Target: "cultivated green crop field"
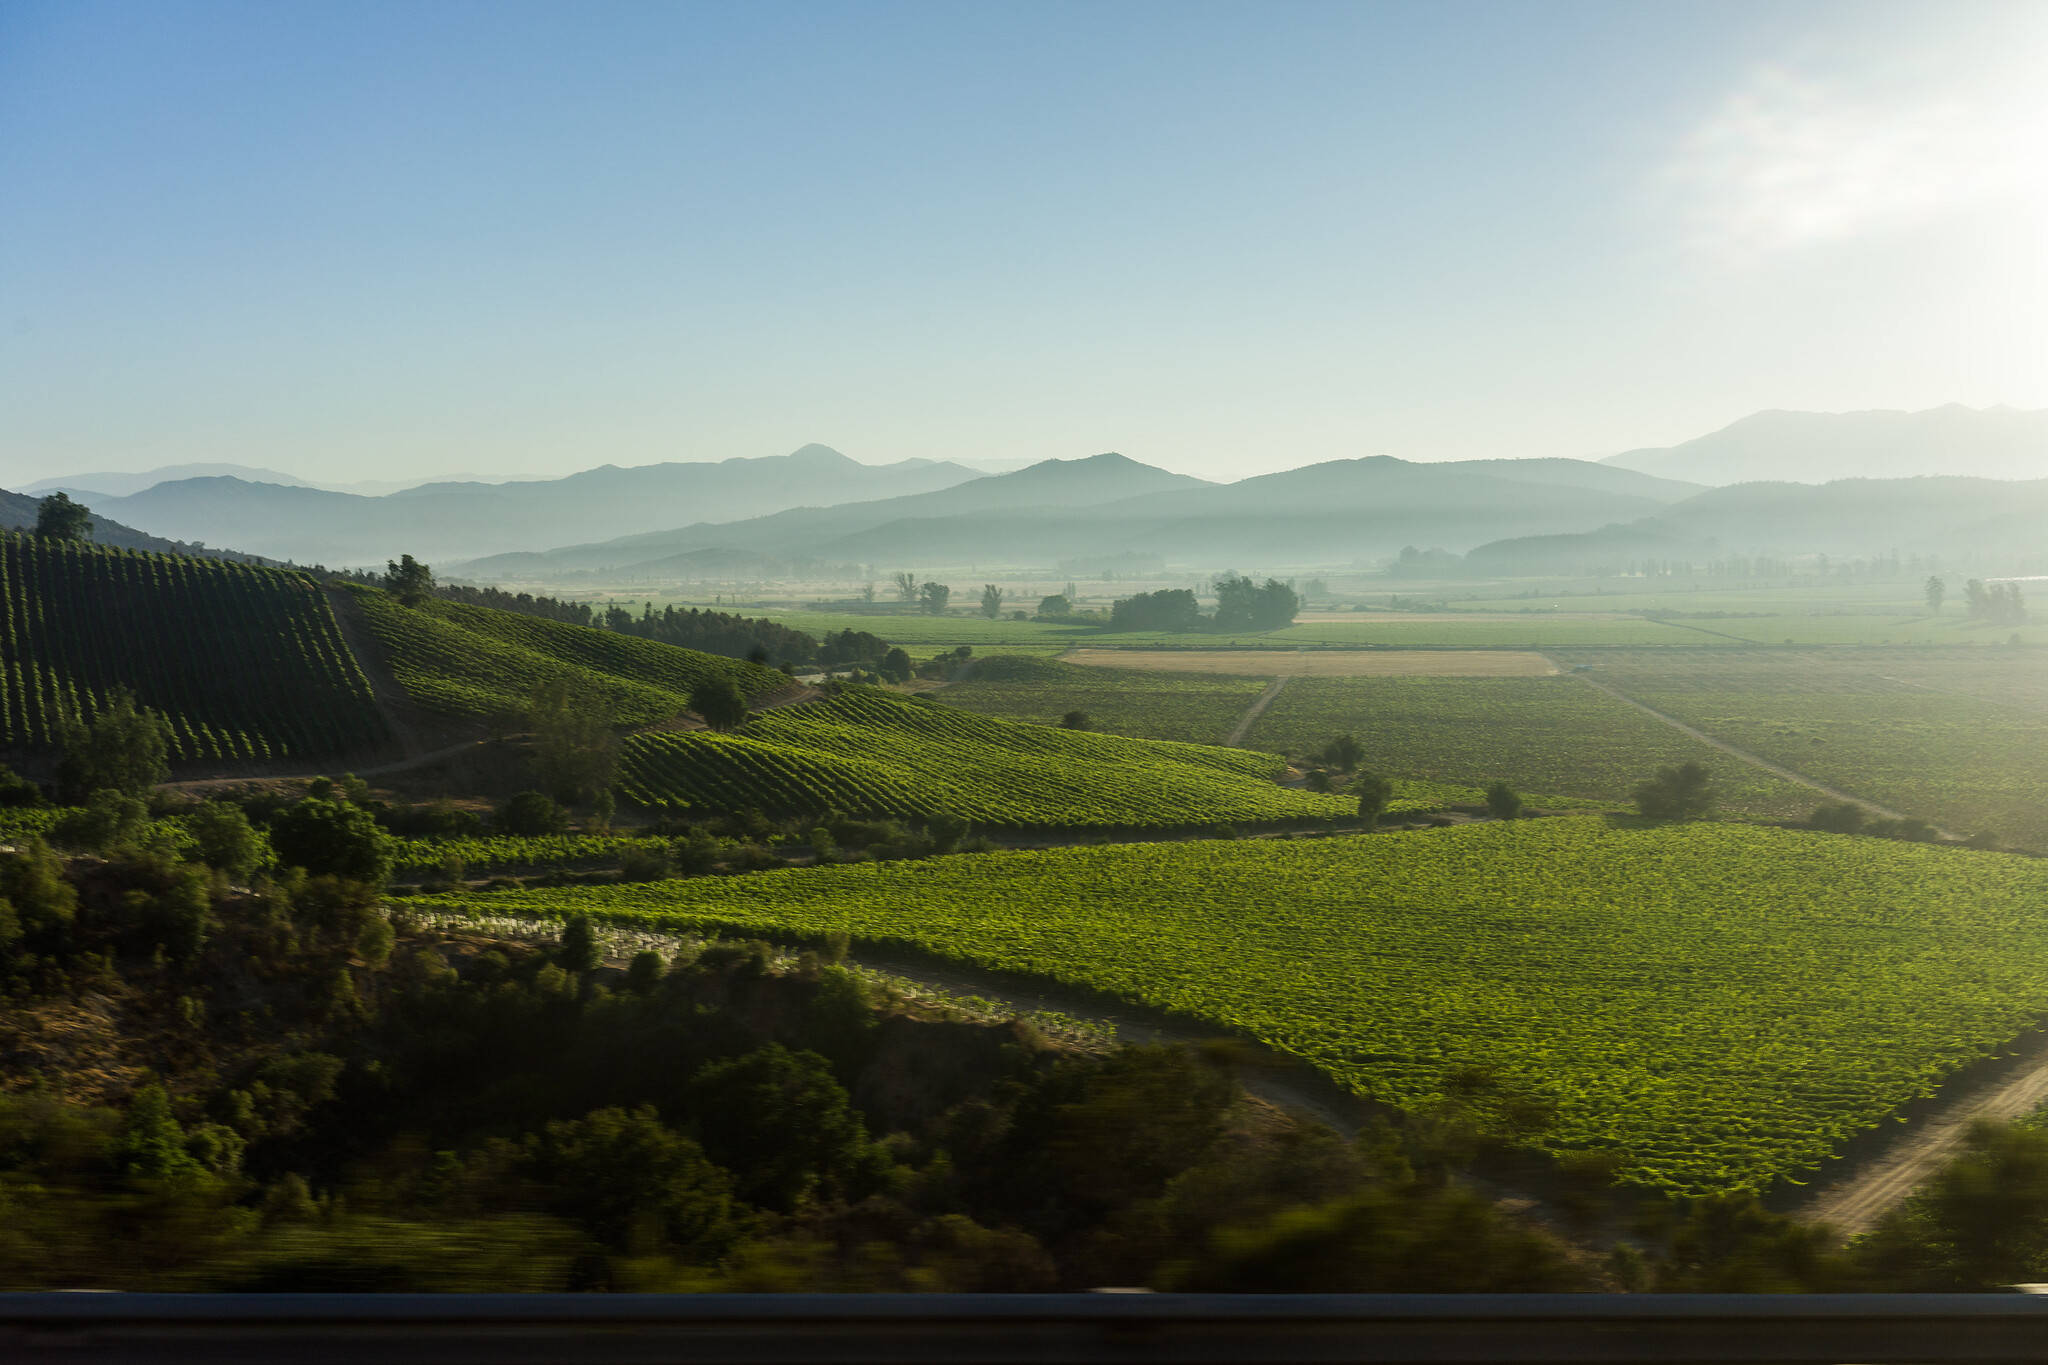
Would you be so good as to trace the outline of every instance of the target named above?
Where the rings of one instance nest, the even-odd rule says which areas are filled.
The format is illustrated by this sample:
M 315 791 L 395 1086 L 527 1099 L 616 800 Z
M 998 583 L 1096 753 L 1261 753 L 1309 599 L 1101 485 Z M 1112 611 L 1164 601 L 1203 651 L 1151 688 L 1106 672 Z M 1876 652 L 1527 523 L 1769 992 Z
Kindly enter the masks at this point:
M 1586 817 L 1311 841 L 1237 841 L 1103 846 L 771 872 L 747 877 L 422 899 L 433 910 L 556 917 L 579 912 L 634 925 L 817 937 L 837 930 L 869 943 L 915 947 L 979 966 L 1046 977 L 1236 1029 L 1302 1056 L 1360 1094 L 1411 1108 L 1439 1099 L 1451 1074 L 1481 1065 L 1556 1104 L 1556 1120 L 1539 1141 L 1553 1151 L 1610 1150 L 1628 1179 L 1686 1194 L 1755 1189 L 1810 1173 L 1846 1142 L 1966 1063 L 1995 1051 L 2048 1011 L 2048 864 L 2013 856 L 1728 824 L 1625 829 Z
M 1823 800 L 1816 793 L 1729 757 L 1567 675 L 1549 678 L 1301 678 L 1290 680 L 1254 725 L 1245 742 L 1253 747 L 1291 754 L 1311 754 L 1339 734 L 1355 733 L 1366 747 L 1366 767 L 1396 777 L 1483 785 L 1499 779 L 1526 793 L 1627 803 L 1631 789 L 1661 766 L 1699 760 L 1712 770 L 1721 810 L 1761 818 L 1802 818 Z
M 1960 836 L 1986 831 L 2017 847 L 2048 850 L 2048 694 L 2040 653 L 2025 649 L 1712 651 L 1646 652 L 1570 656 L 1590 665 L 1594 677 L 1705 732 L 1857 796 L 1924 818 Z
M 976 661 L 965 681 L 954 683 L 934 695 L 943 703 L 979 714 L 1044 725 L 1057 725 L 1070 710 L 1085 711 L 1092 729 L 1133 737 L 1220 745 L 1268 684 L 1265 678 L 1153 673 L 1085 667 L 1052 660 L 1002 655 Z
M 635 802 L 652 809 L 722 811 L 751 806 L 779 816 L 833 809 L 882 816 L 949 815 L 992 827 L 1142 828 L 1327 819 L 1356 814 L 1356 800 L 1284 788 L 1275 782 L 1285 766 L 1277 756 L 1242 750 L 1157 742 L 1013 723 L 864 687 L 827 702 L 760 713 L 734 734 L 692 732 L 633 735 L 621 754 L 619 788 Z

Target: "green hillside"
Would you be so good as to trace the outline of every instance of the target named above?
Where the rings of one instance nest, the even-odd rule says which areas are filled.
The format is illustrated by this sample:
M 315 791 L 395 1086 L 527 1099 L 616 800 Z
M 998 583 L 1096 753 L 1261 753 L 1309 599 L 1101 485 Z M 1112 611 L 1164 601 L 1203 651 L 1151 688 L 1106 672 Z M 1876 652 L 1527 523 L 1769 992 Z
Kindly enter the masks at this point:
M 1689 1195 L 1762 1188 L 1820 1167 L 1849 1140 L 2037 1023 L 2048 996 L 2048 863 L 2016 856 L 1719 823 L 1624 829 L 1585 817 L 1308 841 L 1220 840 L 1085 847 L 770 872 L 755 876 L 443 897 L 433 907 L 481 915 L 591 916 L 637 927 L 757 933 L 812 940 L 834 933 L 1060 981 L 1239 1030 L 1306 1058 L 1356 1093 L 1411 1109 L 1436 1103 L 1476 1069 L 1553 1115 L 1535 1140 L 1554 1152 L 1607 1151 L 1625 1179 Z
M 852 689 L 832 701 L 765 712 L 731 735 L 697 732 L 638 735 L 626 742 L 621 763 L 620 790 L 643 805 L 663 809 L 729 809 L 751 806 L 782 816 L 827 809 L 888 816 L 951 815 L 987 825 L 1132 828 L 1334 817 L 1355 813 L 1355 800 L 1291 790 L 1275 784 L 1284 764 L 1273 755 L 1064 730 L 987 718 L 871 689 Z
M 431 599 L 409 608 L 378 588 L 351 585 L 350 590 L 369 629 L 386 650 L 392 674 L 411 699 L 426 709 L 456 716 L 490 716 L 523 710 L 537 686 L 563 681 L 577 693 L 605 698 L 618 724 L 645 725 L 667 720 L 687 709 L 689 691 L 706 677 L 729 676 L 751 698 L 789 685 L 789 678 L 773 669 L 608 631 L 488 608 Z
M 51 749 L 63 715 L 93 716 L 111 689 L 125 687 L 171 722 L 175 761 L 324 759 L 372 748 L 388 737 L 367 681 L 342 638 L 326 598 L 312 579 L 300 573 L 222 561 L 125 550 L 0 534 L 0 743 L 21 752 Z

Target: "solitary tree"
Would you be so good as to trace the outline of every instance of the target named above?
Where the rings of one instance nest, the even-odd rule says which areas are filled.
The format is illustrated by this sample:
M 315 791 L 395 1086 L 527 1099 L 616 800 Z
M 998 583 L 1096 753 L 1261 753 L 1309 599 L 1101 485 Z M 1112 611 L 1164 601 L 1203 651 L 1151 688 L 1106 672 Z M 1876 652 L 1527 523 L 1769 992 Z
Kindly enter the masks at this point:
M 993 620 L 1000 616 L 1005 595 L 1002 589 L 993 583 L 985 584 L 981 596 L 980 611 L 987 618 Z
M 1086 712 L 1078 709 L 1069 711 L 1062 716 L 1061 727 L 1069 730 L 1084 731 L 1091 729 L 1090 718 Z
M 560 966 L 566 971 L 580 974 L 594 970 L 602 962 L 602 946 L 587 915 L 578 914 L 565 923 L 560 939 L 558 958 Z
M 900 647 L 893 647 L 886 652 L 879 662 L 878 670 L 883 678 L 891 682 L 904 682 L 910 678 L 912 671 L 912 662 L 907 652 Z
M 1392 784 L 1387 778 L 1368 773 L 1359 776 L 1354 783 L 1352 790 L 1359 798 L 1359 814 L 1366 828 L 1374 828 L 1390 802 L 1393 790 Z
M 1499 820 L 1515 820 L 1520 816 L 1523 802 L 1520 796 L 1504 781 L 1496 781 L 1485 790 L 1485 801 L 1489 814 Z
M 1655 819 L 1700 819 L 1711 811 L 1713 803 L 1709 769 L 1698 762 L 1689 762 L 1680 766 L 1659 768 L 1655 777 L 1638 785 L 1631 793 L 1642 815 Z
M 1925 599 L 1931 612 L 1939 615 L 1946 597 L 1946 589 L 1944 581 L 1937 575 L 1930 575 L 1924 586 Z
M 1064 594 L 1053 594 L 1042 597 L 1037 609 L 1037 617 L 1051 619 L 1069 615 L 1073 612 L 1072 600 Z
M 378 826 L 370 812 L 347 802 L 309 797 L 283 812 L 271 826 L 270 838 L 281 865 L 301 867 L 315 875 L 328 875 L 380 886 L 389 873 L 392 857 L 392 841 Z
M 747 713 L 747 699 L 734 681 L 727 677 L 706 678 L 693 688 L 689 697 L 689 708 L 697 713 L 709 728 L 716 730 L 730 730 L 745 721 Z
M 950 586 L 927 580 L 919 589 L 919 600 L 924 612 L 935 616 L 942 615 L 946 612 L 950 596 Z
M 1320 756 L 1331 767 L 1341 772 L 1356 770 L 1364 755 L 1364 746 L 1355 735 L 1346 733 L 1337 737 L 1326 744 Z
M 91 537 L 92 521 L 89 508 L 72 500 L 60 490 L 40 500 L 35 534 L 38 539 L 66 541 L 82 541 Z
M 917 601 L 919 593 L 918 579 L 913 571 L 899 571 L 892 576 L 892 583 L 900 600 L 907 604 Z
M 388 591 L 404 605 L 414 606 L 432 594 L 435 586 L 434 576 L 430 567 L 418 561 L 410 554 L 404 554 L 399 561 L 387 561 L 385 584 Z

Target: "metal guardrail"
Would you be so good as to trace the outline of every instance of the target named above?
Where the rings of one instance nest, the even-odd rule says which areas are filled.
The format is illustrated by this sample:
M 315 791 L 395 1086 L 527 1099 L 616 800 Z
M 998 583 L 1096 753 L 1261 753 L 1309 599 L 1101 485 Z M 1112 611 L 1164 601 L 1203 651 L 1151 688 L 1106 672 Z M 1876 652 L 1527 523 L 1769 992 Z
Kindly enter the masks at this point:
M 652 1365 L 656 1362 L 835 1363 L 1251 1362 L 1508 1363 L 1515 1365 L 1658 1363 L 2018 1362 L 2048 1360 L 2048 1299 L 2027 1295 L 1088 1295 L 713 1295 L 693 1296 L 0 1294 L 0 1361 L 31 1363 L 289 1362 L 463 1365 L 575 1361 L 598 1365 Z

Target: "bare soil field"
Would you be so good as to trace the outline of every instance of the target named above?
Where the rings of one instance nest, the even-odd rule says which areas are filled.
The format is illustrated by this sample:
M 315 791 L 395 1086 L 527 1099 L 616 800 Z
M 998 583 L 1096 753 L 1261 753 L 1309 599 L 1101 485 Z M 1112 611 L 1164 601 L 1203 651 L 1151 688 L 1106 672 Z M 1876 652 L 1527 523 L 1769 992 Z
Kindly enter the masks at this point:
M 1226 674 L 1243 676 L 1304 677 L 1431 676 L 1444 677 L 1530 677 L 1555 675 L 1560 670 L 1542 654 L 1528 651 L 1478 650 L 1267 651 L 1263 650 L 1131 650 L 1082 648 L 1061 655 L 1062 661 L 1078 665 L 1153 672 Z

